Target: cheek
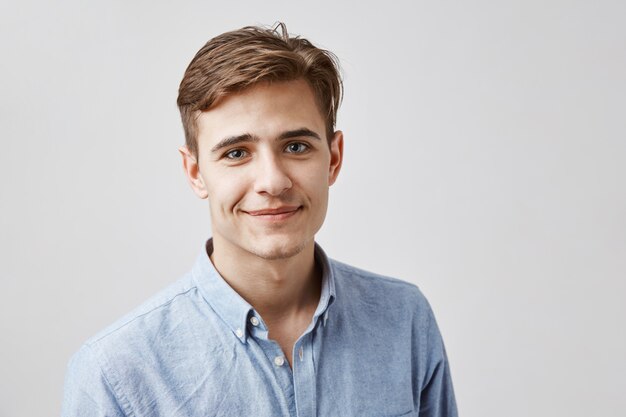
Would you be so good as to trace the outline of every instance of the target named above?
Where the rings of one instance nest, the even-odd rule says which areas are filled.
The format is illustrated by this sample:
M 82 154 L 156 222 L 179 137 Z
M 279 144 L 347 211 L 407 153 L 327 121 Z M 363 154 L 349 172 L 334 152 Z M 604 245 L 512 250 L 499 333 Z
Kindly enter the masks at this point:
M 308 191 L 306 191 L 312 200 L 313 199 L 315 204 L 323 204 L 327 199 L 329 186 L 328 185 L 328 177 L 326 172 L 321 172 L 318 170 L 316 171 L 311 171 L 313 174 L 306 177 L 302 179 L 301 186 Z
M 234 207 L 241 201 L 247 189 L 244 182 L 234 175 L 215 175 L 207 184 L 208 198 L 212 211 L 225 212 L 231 212 Z

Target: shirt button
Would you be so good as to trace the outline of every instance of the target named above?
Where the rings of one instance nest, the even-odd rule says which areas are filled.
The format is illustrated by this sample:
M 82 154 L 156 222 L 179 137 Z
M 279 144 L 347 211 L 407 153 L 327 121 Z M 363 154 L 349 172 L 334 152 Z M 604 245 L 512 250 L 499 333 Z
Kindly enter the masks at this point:
M 255 316 L 254 316 L 250 318 L 250 321 L 252 325 L 256 327 L 257 326 L 258 326 L 260 322 L 259 321 Z
M 301 362 L 303 359 L 303 347 L 300 347 L 299 350 L 299 358 Z
M 281 356 L 276 356 L 274 360 L 275 365 L 279 366 L 283 366 L 284 364 L 284 358 Z
M 243 331 L 239 328 L 237 328 L 235 334 L 236 332 L 237 337 L 242 338 L 243 336 Z

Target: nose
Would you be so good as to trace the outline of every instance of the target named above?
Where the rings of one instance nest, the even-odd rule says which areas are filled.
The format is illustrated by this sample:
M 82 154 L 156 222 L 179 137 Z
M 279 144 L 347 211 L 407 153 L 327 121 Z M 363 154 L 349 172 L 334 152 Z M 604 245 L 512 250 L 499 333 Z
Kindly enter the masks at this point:
M 262 194 L 267 194 L 273 196 L 278 196 L 292 187 L 292 182 L 280 160 L 273 155 L 268 155 L 257 160 L 258 165 L 255 173 L 254 188 L 255 192 Z

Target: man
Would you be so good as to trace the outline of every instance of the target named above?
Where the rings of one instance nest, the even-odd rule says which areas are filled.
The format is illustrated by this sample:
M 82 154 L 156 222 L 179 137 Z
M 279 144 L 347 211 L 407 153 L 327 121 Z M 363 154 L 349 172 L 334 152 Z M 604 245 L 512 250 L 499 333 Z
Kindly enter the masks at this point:
M 343 154 L 343 133 L 334 129 L 342 88 L 335 57 L 303 39 L 290 37 L 282 24 L 281 31 L 250 27 L 220 35 L 207 43 L 194 57 L 181 82 L 178 98 L 187 144 L 180 148 L 184 170 L 194 193 L 209 202 L 213 237 L 207 242 L 190 273 L 86 343 L 70 362 L 66 383 L 63 416 L 456 416 L 456 407 L 445 349 L 432 312 L 425 298 L 414 285 L 369 273 L 329 259 L 313 239 L 326 215 L 329 188 L 339 175 Z

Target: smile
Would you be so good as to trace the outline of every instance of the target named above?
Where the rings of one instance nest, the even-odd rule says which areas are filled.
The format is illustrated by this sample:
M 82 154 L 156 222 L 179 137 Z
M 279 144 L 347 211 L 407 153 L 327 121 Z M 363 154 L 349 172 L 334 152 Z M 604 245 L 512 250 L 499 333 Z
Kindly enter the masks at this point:
M 255 218 L 260 220 L 273 221 L 278 221 L 287 219 L 299 212 L 301 206 L 283 206 L 285 207 L 263 209 L 259 210 L 251 211 L 246 211 L 246 213 Z

